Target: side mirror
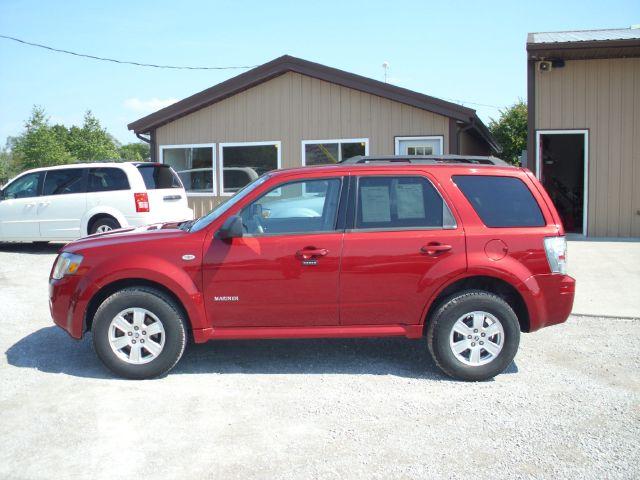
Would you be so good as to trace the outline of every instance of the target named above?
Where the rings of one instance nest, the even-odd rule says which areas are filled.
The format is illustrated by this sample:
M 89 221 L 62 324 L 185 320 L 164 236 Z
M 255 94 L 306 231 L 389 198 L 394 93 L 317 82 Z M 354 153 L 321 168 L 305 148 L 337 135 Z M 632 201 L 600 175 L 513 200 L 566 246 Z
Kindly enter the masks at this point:
M 217 233 L 217 237 L 224 240 L 235 238 L 239 238 L 243 236 L 243 230 L 242 217 L 235 215 L 228 218 L 224 223 Z

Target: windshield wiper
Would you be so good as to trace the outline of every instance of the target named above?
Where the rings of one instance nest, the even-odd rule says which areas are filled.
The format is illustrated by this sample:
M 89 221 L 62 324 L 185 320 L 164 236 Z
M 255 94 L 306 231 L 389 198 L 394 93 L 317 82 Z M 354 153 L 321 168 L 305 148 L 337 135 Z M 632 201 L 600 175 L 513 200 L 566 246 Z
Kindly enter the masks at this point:
M 179 229 L 184 231 L 189 232 L 190 229 L 193 225 L 198 219 L 192 219 L 194 220 L 185 221 L 180 223 L 178 226 Z

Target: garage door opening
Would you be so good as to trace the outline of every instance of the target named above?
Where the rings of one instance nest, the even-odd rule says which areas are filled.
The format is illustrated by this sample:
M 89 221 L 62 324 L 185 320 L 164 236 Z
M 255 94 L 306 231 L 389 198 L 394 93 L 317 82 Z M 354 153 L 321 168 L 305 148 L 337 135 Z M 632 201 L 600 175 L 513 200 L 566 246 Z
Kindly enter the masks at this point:
M 572 130 L 570 131 L 537 131 L 537 172 L 538 176 L 554 203 L 567 233 L 578 233 L 586 235 L 587 209 L 587 186 L 588 132 L 583 130 Z

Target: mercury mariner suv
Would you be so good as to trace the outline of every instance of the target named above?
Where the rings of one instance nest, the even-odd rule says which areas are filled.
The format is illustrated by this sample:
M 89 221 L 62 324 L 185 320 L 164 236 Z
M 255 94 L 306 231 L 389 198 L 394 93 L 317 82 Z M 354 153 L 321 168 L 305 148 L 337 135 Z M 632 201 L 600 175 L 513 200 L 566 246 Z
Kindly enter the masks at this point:
M 219 339 L 425 336 L 427 347 L 441 370 L 454 378 L 475 381 L 488 379 L 502 372 L 515 358 L 521 334 L 566 321 L 572 308 L 576 281 L 566 274 L 566 242 L 560 218 L 546 191 L 530 171 L 508 165 L 492 157 L 432 156 L 424 157 L 355 157 L 335 165 L 278 170 L 262 175 L 205 216 L 193 221 L 120 229 L 90 236 L 65 245 L 55 261 L 50 276 L 50 309 L 55 322 L 77 340 L 91 330 L 96 354 L 109 369 L 124 377 L 142 379 L 164 375 L 180 360 L 188 340 L 198 343 Z

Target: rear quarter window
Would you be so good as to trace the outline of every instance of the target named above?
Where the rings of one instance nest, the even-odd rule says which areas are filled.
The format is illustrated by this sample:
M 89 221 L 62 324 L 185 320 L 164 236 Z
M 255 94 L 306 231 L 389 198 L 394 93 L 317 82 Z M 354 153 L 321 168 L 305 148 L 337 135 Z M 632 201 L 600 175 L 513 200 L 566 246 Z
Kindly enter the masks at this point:
M 539 206 L 528 187 L 521 179 L 514 177 L 475 175 L 453 175 L 453 180 L 471 204 L 483 222 L 488 227 L 538 227 L 547 225 Z
M 147 165 L 141 164 L 143 165 L 137 165 L 138 170 L 142 176 L 147 189 L 160 189 L 183 188 L 178 176 L 168 165 L 151 164 Z
M 96 192 L 126 190 L 131 189 L 125 172 L 119 168 L 89 168 L 87 191 L 90 192 Z

